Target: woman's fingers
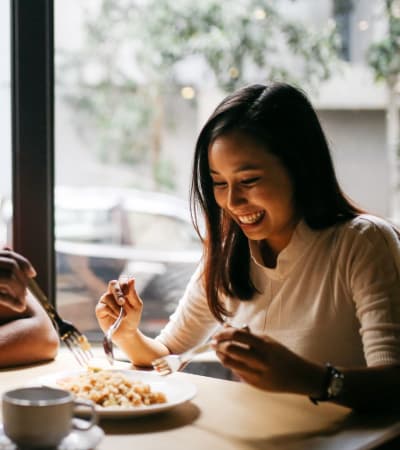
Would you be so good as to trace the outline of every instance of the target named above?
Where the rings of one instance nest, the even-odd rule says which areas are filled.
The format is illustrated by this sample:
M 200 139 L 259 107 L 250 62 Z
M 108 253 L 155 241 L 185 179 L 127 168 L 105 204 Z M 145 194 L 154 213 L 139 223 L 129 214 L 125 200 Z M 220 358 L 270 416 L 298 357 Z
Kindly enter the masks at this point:
M 114 318 L 115 314 L 108 304 L 104 301 L 103 296 L 102 296 L 96 306 L 96 316 L 100 319 L 102 319 L 110 316 Z
M 129 302 L 130 306 L 136 310 L 141 310 L 143 306 L 143 302 L 138 295 L 136 290 L 135 287 L 135 280 L 134 278 L 130 278 L 127 282 L 123 282 L 122 284 L 123 290 L 126 296 L 127 301 Z
M 109 282 L 109 289 L 113 295 L 115 300 L 119 306 L 121 306 L 125 304 L 125 297 L 122 289 L 118 281 L 117 280 L 113 280 Z
M 217 351 L 216 353 L 222 364 L 226 367 L 236 372 L 252 374 L 259 374 L 264 367 L 263 366 L 259 367 L 251 360 L 247 358 L 236 358 L 235 356 Z
M 225 328 L 220 331 L 213 336 L 213 340 L 214 340 L 216 344 L 220 344 L 225 341 L 229 342 L 233 342 L 240 343 L 253 349 L 260 352 L 264 352 L 266 346 L 274 340 L 266 336 L 260 337 L 249 332 L 248 329 L 242 328 Z
M 100 299 L 96 308 L 96 314 L 99 319 L 108 315 L 116 319 L 119 314 L 122 305 L 124 309 L 127 317 L 137 313 L 138 309 L 140 311 L 142 307 L 142 302 L 136 292 L 134 285 L 134 279 L 130 279 L 127 281 L 123 281 L 111 280 L 108 285 L 108 290 Z
M 109 302 L 105 299 L 106 295 L 103 295 L 96 306 L 95 311 L 96 316 L 100 326 L 105 333 L 109 328 L 115 321 L 117 318 L 117 316 Z
M 229 365 L 230 368 L 237 368 L 232 366 L 231 365 L 233 360 L 239 364 L 239 367 L 242 363 L 245 366 L 255 369 L 256 371 L 265 369 L 268 351 L 266 348 L 262 355 L 261 355 L 251 347 L 249 345 L 234 341 L 225 341 L 216 345 L 216 352 L 221 361 L 225 365 Z
M 96 311 L 100 312 L 107 311 L 109 315 L 116 318 L 118 317 L 121 306 L 116 303 L 116 300 L 113 293 L 107 292 L 106 293 L 102 295 L 100 299 L 96 308 Z
M 275 341 L 267 337 L 262 338 L 251 333 L 246 329 L 238 329 L 230 327 L 231 328 L 225 328 L 215 335 L 213 339 L 216 352 L 222 363 L 226 366 L 234 370 L 239 370 L 243 367 L 252 368 L 248 370 L 263 371 L 268 367 L 270 357 L 270 353 L 274 351 L 272 347 Z

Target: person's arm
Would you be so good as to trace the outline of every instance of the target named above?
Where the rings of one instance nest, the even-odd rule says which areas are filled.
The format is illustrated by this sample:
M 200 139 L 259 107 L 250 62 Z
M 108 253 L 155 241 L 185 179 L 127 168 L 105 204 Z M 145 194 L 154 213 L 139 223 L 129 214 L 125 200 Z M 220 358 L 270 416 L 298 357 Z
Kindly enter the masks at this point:
M 139 330 L 143 304 L 134 287 L 134 280 L 132 279 L 127 283 L 121 282 L 122 294 L 118 294 L 115 289 L 115 281 L 110 282 L 108 291 L 101 297 L 96 309 L 96 316 L 102 329 L 105 333 L 119 315 L 120 305 L 124 305 L 125 315 L 119 328 L 113 336 L 113 341 L 119 346 L 135 365 L 142 366 L 151 366 L 151 362 L 158 357 L 173 353 L 180 353 L 208 339 L 219 325 L 211 313 L 201 287 L 200 265 L 191 278 L 179 303 L 177 308 L 157 338 L 153 339 L 146 336 Z
M 0 367 L 5 367 L 51 360 L 56 356 L 59 344 L 58 336 L 49 318 L 39 303 L 29 294 L 26 295 L 26 306 L 25 310 L 21 312 L 17 312 L 3 305 L 0 305 Z
M 375 410 L 400 409 L 400 366 L 383 366 L 381 367 L 374 367 L 355 369 L 342 369 L 345 381 L 343 394 L 334 402 L 360 410 Z
M 142 367 L 151 367 L 152 361 L 162 356 L 168 355 L 170 352 L 166 346 L 160 342 L 143 334 L 139 329 L 138 329 L 124 335 L 119 335 L 114 341 L 133 363 L 135 366 Z
M 322 365 L 311 362 L 295 354 L 287 348 L 271 338 L 259 337 L 254 335 L 249 332 L 228 327 L 215 335 L 214 347 L 224 366 L 229 368 L 244 381 L 258 388 L 269 391 L 295 393 L 317 398 L 324 394 L 325 374 L 326 368 Z M 338 368 L 344 375 L 344 383 L 341 395 L 334 402 L 358 410 L 386 410 L 400 407 L 400 366 L 383 366 L 354 369 Z

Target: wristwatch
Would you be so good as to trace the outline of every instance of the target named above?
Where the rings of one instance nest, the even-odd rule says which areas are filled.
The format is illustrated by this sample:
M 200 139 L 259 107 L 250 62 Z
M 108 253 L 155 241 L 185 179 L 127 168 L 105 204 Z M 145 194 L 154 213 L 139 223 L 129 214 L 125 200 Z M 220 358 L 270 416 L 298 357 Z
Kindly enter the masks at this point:
M 329 363 L 327 362 L 322 394 L 320 397 L 315 397 L 309 396 L 310 400 L 315 404 L 321 401 L 326 401 L 333 400 L 337 398 L 342 394 L 344 385 L 344 377 L 343 373 Z

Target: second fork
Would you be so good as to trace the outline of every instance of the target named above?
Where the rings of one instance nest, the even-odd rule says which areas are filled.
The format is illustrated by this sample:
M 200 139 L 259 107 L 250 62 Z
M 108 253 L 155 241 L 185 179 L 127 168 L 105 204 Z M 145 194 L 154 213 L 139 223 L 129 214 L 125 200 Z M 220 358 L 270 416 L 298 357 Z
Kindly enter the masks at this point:
M 183 369 L 196 355 L 200 354 L 212 349 L 211 341 L 207 342 L 199 345 L 179 355 L 171 354 L 156 359 L 152 361 L 152 366 L 159 374 L 164 376 Z M 242 330 L 249 332 L 250 330 L 249 326 L 246 323 L 239 328 Z M 232 326 L 232 325 L 225 321 L 225 326 Z M 250 348 L 244 344 L 242 346 L 245 348 Z
M 211 342 L 207 342 L 199 345 L 190 350 L 179 355 L 168 355 L 155 359 L 152 363 L 153 368 L 161 375 L 167 375 L 182 369 L 197 355 L 212 349 Z

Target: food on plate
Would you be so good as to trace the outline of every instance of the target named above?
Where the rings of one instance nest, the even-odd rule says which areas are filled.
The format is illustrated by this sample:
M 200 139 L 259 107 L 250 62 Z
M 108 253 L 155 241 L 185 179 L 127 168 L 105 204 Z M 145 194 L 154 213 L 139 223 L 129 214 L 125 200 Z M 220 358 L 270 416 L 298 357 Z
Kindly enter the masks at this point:
M 117 371 L 96 370 L 88 369 L 88 371 L 75 376 L 66 377 L 57 381 L 58 386 L 71 392 L 77 397 L 91 400 L 96 404 L 103 407 L 134 407 L 147 406 L 155 404 L 166 403 L 167 399 L 165 393 L 152 391 L 150 385 L 138 380 L 132 380 L 121 372 Z
M 79 345 L 80 346 L 82 350 L 86 351 L 90 351 L 91 349 L 91 345 L 86 337 L 87 336 L 82 335 L 77 338 Z

